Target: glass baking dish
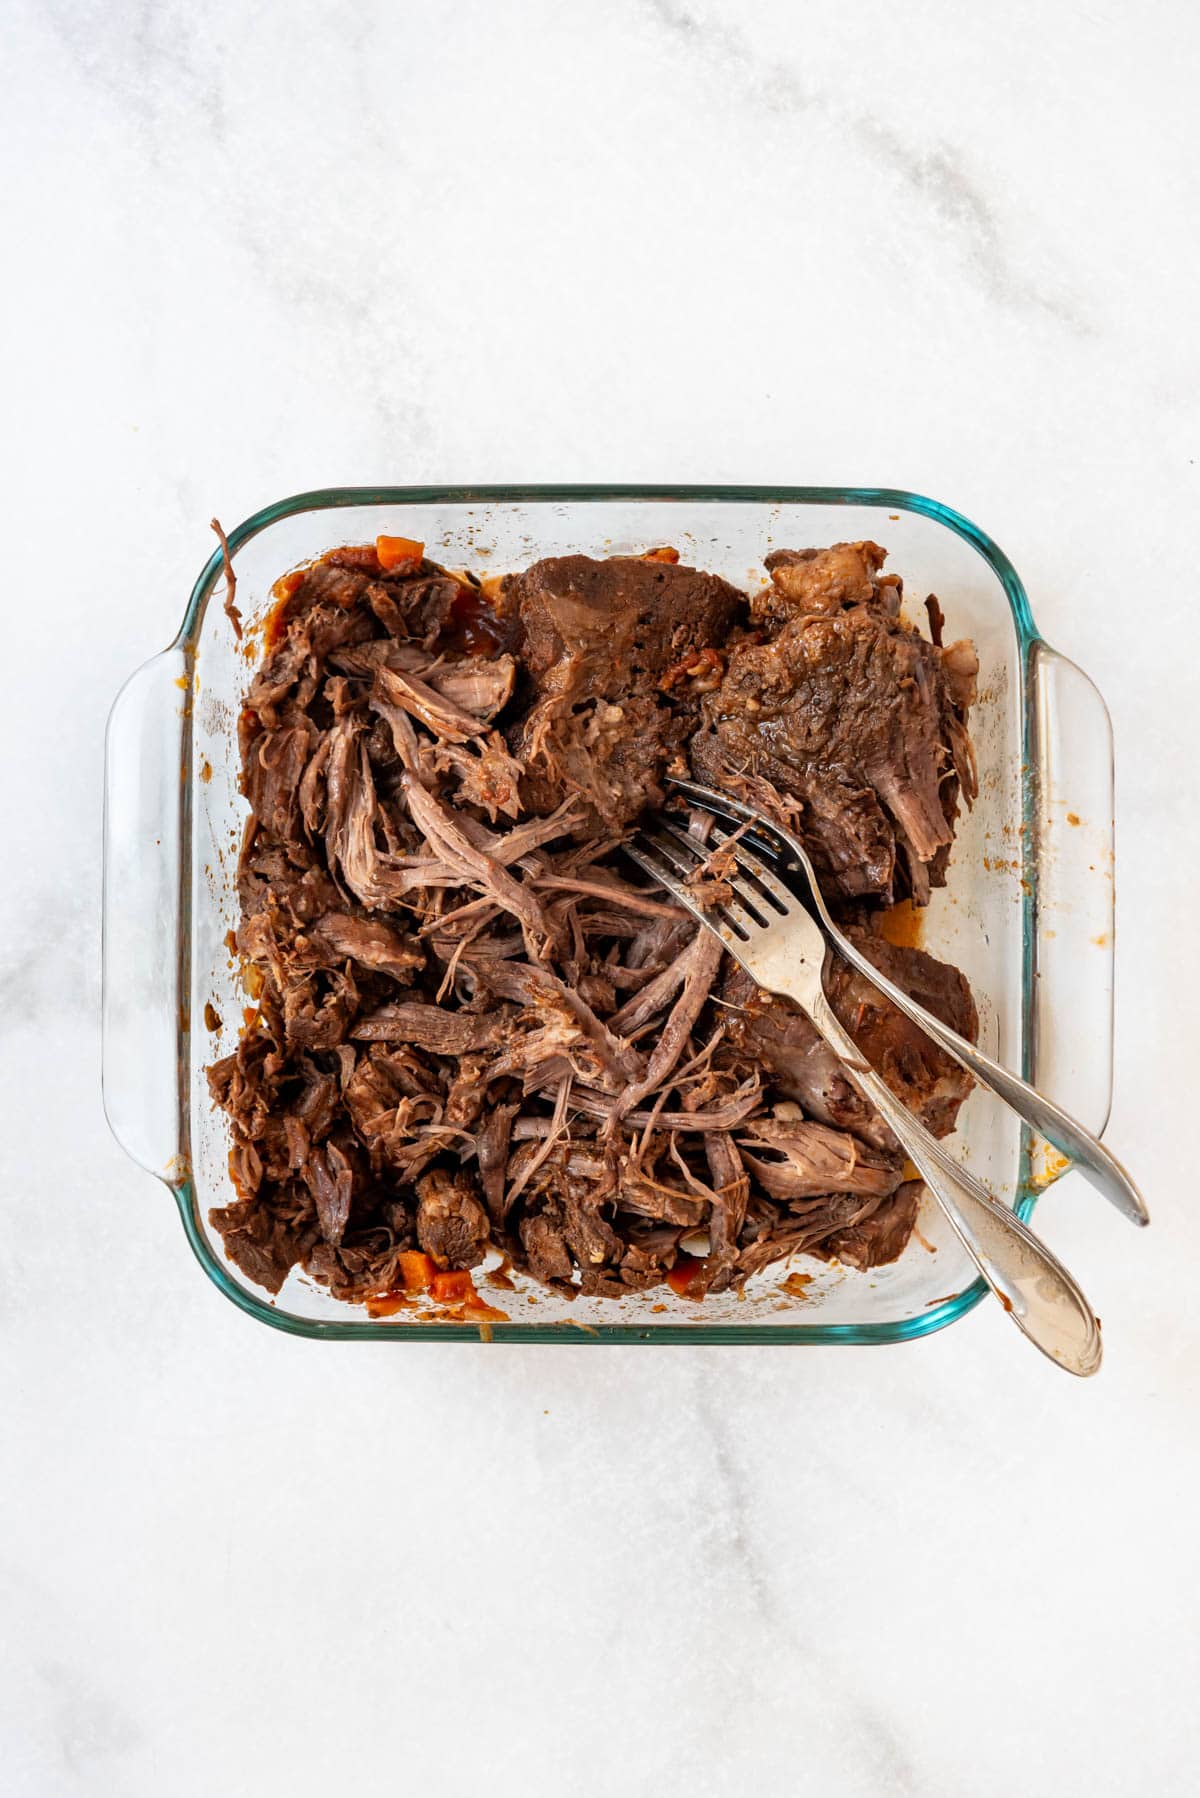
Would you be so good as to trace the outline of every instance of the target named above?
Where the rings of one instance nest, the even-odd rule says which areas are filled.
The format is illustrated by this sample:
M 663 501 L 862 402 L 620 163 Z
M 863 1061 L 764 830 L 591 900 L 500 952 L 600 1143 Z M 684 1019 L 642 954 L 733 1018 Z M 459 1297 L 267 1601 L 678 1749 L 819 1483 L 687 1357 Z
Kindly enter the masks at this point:
M 1099 1133 L 1108 1116 L 1111 1083 L 1113 920 L 1111 729 L 1097 689 L 1038 635 L 1024 588 L 1008 558 L 983 532 L 947 506 L 900 490 L 621 486 L 337 489 L 292 497 L 264 509 L 229 533 L 247 639 L 239 646 L 223 609 L 222 557 L 214 552 L 195 583 L 175 642 L 131 676 L 114 703 L 106 733 L 103 1072 L 107 1120 L 124 1149 L 172 1191 L 194 1254 L 217 1287 L 252 1316 L 294 1334 L 328 1338 L 478 1340 L 481 1325 L 427 1320 L 414 1311 L 375 1321 L 295 1271 L 275 1301 L 251 1286 L 226 1259 L 206 1214 L 231 1200 L 226 1119 L 211 1108 L 203 1069 L 232 1046 L 245 999 L 225 937 L 238 921 L 233 879 L 245 805 L 237 786 L 236 720 L 278 576 L 337 544 L 368 541 L 383 533 L 421 539 L 434 559 L 481 572 L 510 570 L 543 555 L 579 551 L 605 556 L 670 542 L 686 560 L 744 586 L 760 582 L 766 552 L 870 537 L 885 545 L 915 617 L 927 592 L 939 595 L 949 638 L 971 636 L 981 656 L 980 699 L 972 724 L 980 771 L 980 798 L 960 824 L 948 888 L 936 892 L 923 922 L 923 944 L 965 970 L 980 1008 L 982 1046 L 1027 1075 Z M 922 1335 L 960 1318 L 986 1291 L 936 1207 L 926 1198 L 915 1236 L 897 1264 L 865 1273 L 801 1257 L 758 1274 L 743 1291 L 690 1302 L 663 1288 L 614 1300 L 566 1299 L 517 1276 L 514 1291 L 486 1294 L 509 1318 L 481 1328 L 496 1340 L 742 1343 L 889 1343 Z M 1024 1215 L 1067 1163 L 1033 1140 L 998 1102 L 977 1091 L 964 1107 L 954 1145 L 975 1171 Z

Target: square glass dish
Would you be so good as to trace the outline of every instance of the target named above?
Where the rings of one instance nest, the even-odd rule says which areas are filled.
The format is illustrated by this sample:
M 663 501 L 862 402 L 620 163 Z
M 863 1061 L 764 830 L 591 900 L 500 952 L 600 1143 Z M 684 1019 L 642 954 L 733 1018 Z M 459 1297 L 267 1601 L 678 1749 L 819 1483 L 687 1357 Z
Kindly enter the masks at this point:
M 275 1301 L 252 1286 L 226 1258 L 206 1214 L 232 1200 L 226 1120 L 210 1106 L 204 1067 L 232 1047 L 245 999 L 226 934 L 238 924 L 234 874 L 246 803 L 238 791 L 237 712 L 254 670 L 276 579 L 334 546 L 389 534 L 422 540 L 433 560 L 483 573 L 513 570 L 547 554 L 626 554 L 669 542 L 685 560 L 744 587 L 761 584 L 767 552 L 871 537 L 886 547 L 914 618 L 926 593 L 939 596 L 949 639 L 970 636 L 980 652 L 980 699 L 971 723 L 981 776 L 978 802 L 960 821 L 949 879 L 923 916 L 922 944 L 966 972 L 980 1008 L 982 1044 L 1100 1132 L 1110 1101 L 1113 926 L 1111 733 L 1106 708 L 1091 682 L 1038 636 L 1025 590 L 1009 560 L 985 534 L 948 506 L 887 489 L 632 487 L 430 489 L 411 487 L 310 492 L 267 507 L 229 533 L 246 641 L 239 645 L 223 608 L 223 564 L 216 551 L 200 573 L 173 644 L 131 676 L 112 706 L 106 743 L 103 1038 L 105 1108 L 113 1132 L 130 1155 L 171 1189 L 193 1252 L 215 1285 L 252 1316 L 295 1334 L 333 1338 L 478 1339 L 481 1325 L 424 1319 L 417 1310 L 375 1320 L 294 1271 Z M 618 1299 L 567 1299 L 515 1274 L 515 1290 L 486 1294 L 509 1319 L 481 1327 L 501 1341 L 893 1343 L 940 1328 L 966 1312 L 986 1291 L 935 1205 L 926 1198 L 914 1237 L 896 1264 L 864 1273 L 802 1257 L 754 1276 L 744 1289 L 690 1302 L 664 1287 Z M 952 1145 L 998 1195 L 1028 1216 L 1038 1194 L 1067 1164 L 1035 1142 L 999 1102 L 977 1091 L 965 1105 Z M 792 1266 L 812 1277 L 782 1286 Z

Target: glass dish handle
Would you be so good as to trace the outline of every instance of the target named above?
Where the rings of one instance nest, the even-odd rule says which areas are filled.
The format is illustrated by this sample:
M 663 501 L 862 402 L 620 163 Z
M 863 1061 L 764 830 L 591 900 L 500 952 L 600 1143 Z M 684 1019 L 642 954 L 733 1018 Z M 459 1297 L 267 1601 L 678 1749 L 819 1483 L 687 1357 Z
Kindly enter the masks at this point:
M 111 709 L 106 732 L 104 802 L 102 1064 L 105 1115 L 116 1139 L 135 1161 L 168 1182 L 178 1177 L 180 1148 L 180 1042 L 185 1039 L 180 972 L 183 836 L 186 789 L 183 777 L 184 729 L 191 698 L 190 668 L 183 648 L 172 647 L 138 669 L 123 686 Z
M 1036 875 L 1036 904 L 1028 946 L 1033 957 L 1030 1080 L 1099 1135 L 1108 1120 L 1112 1087 L 1114 907 L 1113 854 L 1113 762 L 1111 720 L 1099 691 L 1075 664 L 1039 640 L 1030 649 L 1028 671 L 1031 731 L 1031 760 L 1026 779 L 1026 816 Z M 1045 1185 L 1066 1167 L 1062 1159 L 1050 1150 L 1043 1166 L 1033 1163 L 1034 1184 Z

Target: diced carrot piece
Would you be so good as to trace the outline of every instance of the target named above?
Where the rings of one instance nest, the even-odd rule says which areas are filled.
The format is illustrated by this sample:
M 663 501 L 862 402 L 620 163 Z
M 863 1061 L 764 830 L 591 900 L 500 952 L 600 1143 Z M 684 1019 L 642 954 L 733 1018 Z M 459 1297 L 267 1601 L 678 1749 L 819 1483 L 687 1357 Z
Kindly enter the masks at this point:
M 469 1299 L 465 1307 L 466 1321 L 473 1322 L 509 1322 L 508 1314 L 477 1296 L 473 1299 Z
M 405 1291 L 410 1293 L 427 1290 L 435 1276 L 436 1270 L 432 1259 L 422 1251 L 404 1251 L 399 1258 L 399 1272 Z
M 674 565 L 679 562 L 679 551 L 671 546 L 662 546 L 645 552 L 642 559 L 649 561 Z
M 376 538 L 376 553 L 380 566 L 385 572 L 398 573 L 415 572 L 424 555 L 424 543 L 406 538 L 381 535 Z
M 464 1303 L 477 1297 L 470 1272 L 466 1270 L 434 1272 L 431 1284 L 431 1294 L 435 1302 L 446 1303 Z
M 685 1254 L 679 1254 L 673 1266 L 667 1274 L 667 1283 L 674 1292 L 681 1297 L 700 1296 L 692 1293 L 692 1288 L 701 1272 L 704 1264 L 698 1259 Z

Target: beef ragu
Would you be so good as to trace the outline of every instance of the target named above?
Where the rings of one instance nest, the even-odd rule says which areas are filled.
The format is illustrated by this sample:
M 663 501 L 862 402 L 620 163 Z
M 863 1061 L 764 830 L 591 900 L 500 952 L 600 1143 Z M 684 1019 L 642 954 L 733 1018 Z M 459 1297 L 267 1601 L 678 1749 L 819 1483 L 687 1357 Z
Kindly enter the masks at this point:
M 880 909 L 903 896 L 920 906 L 944 879 L 959 802 L 973 799 L 976 773 L 966 727 L 977 663 L 970 644 L 941 645 L 941 610 L 931 604 L 932 642 L 901 617 L 901 586 L 872 542 L 771 554 L 769 585 L 751 596 L 659 549 L 640 557 L 552 557 L 482 588 L 399 538 L 335 552 L 285 582 L 240 720 L 242 787 L 250 807 L 239 863 L 240 948 L 258 1001 L 234 1053 L 209 1068 L 211 1094 L 230 1120 L 236 1202 L 210 1214 L 234 1263 L 273 1293 L 296 1265 L 348 1301 L 419 1286 L 460 1298 L 490 1250 L 564 1294 L 617 1296 L 666 1282 L 693 1297 L 723 1290 L 799 1250 L 864 1269 L 896 1257 L 911 1234 L 919 1195 L 890 1134 L 795 1007 L 758 992 L 713 939 L 663 893 L 633 880 L 618 845 L 646 807 L 664 804 L 669 769 L 742 793 L 800 830 L 855 939 L 887 974 L 968 1036 L 977 1028 L 971 993 L 959 972 L 876 931 Z M 844 964 L 827 975 L 834 1008 L 895 1091 L 940 1136 L 952 1130 L 968 1078 Z M 722 870 L 716 855 L 704 879 L 718 893 Z

